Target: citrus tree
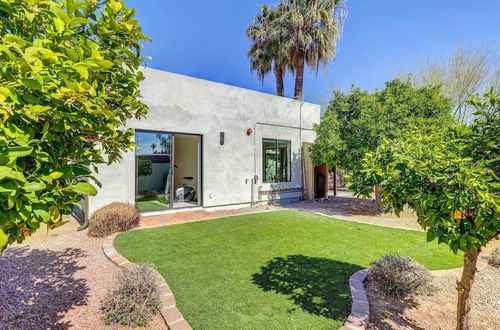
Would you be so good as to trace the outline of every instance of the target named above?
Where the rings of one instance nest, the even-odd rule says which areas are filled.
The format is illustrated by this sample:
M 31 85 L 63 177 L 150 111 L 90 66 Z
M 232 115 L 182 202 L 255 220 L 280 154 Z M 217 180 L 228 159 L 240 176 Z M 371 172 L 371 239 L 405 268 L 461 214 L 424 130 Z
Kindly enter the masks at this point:
M 92 172 L 97 171 L 96 164 L 119 160 L 122 152 L 132 147 L 131 138 L 133 132 L 122 127 L 128 118 L 144 116 L 148 108 L 140 101 L 139 83 L 143 78 L 138 69 L 143 60 L 140 41 L 149 39 L 142 34 L 138 21 L 134 19 L 135 11 L 126 7 L 123 1 L 31 0 L 1 0 L 0 6 L 0 252 L 9 244 L 22 241 L 24 237 L 37 230 L 42 222 L 50 225 L 59 222 L 62 214 L 69 214 L 84 194 L 96 194 Z
M 385 88 L 372 93 L 353 87 L 347 94 L 334 90 L 332 99 L 319 125 L 314 125 L 317 137 L 315 142 L 311 149 L 311 156 L 315 164 L 327 163 L 330 167 L 337 166 L 345 170 L 355 172 L 360 168 L 362 160 L 366 152 L 375 150 L 384 139 L 391 139 L 395 137 L 398 131 L 413 123 L 422 122 L 443 125 L 452 121 L 450 101 L 441 94 L 439 87 L 428 87 L 416 88 L 408 81 L 395 79 L 386 83 Z M 376 201 L 380 200 L 377 188 Z M 378 202 L 376 207 L 380 209 Z
M 491 240 L 498 239 L 500 232 L 500 185 L 499 181 L 500 167 L 500 98 L 490 93 L 484 100 L 472 99 L 469 103 L 477 110 L 475 122 L 471 126 L 457 125 L 446 128 L 436 126 L 414 127 L 403 131 L 397 138 L 384 141 L 375 152 L 367 153 L 362 162 L 361 169 L 351 177 L 352 189 L 360 195 L 368 196 L 373 190 L 373 185 L 381 185 L 382 202 L 387 208 L 387 212 L 392 211 L 399 215 L 405 205 L 415 211 L 419 223 L 427 232 L 427 241 L 436 240 L 449 246 L 453 252 L 464 251 L 464 264 L 462 276 L 458 286 L 457 329 L 469 329 L 470 292 L 475 276 L 477 259 L 482 247 L 486 246 Z

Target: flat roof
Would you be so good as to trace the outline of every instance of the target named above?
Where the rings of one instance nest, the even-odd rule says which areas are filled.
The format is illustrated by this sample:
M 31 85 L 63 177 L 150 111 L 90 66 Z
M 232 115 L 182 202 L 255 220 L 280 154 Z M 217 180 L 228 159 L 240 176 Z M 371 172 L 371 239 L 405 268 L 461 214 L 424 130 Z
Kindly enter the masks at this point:
M 270 97 L 278 98 L 284 100 L 306 104 L 314 105 L 320 107 L 319 104 L 303 101 L 296 100 L 292 98 L 280 96 L 274 94 L 258 91 L 251 89 L 241 87 L 210 80 L 190 76 L 171 72 L 144 66 L 139 69 L 145 71 L 153 71 L 158 72 L 162 74 L 167 74 L 177 76 L 188 79 L 196 80 L 229 87 L 236 89 L 242 90 L 243 91 L 256 93 Z

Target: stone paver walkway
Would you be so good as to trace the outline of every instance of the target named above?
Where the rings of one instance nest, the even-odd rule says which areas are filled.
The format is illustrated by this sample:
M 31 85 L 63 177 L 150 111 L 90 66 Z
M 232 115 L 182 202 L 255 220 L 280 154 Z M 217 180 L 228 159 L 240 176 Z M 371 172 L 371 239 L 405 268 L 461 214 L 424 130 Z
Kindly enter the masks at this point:
M 147 228 L 191 222 L 214 219 L 224 217 L 267 211 L 269 208 L 256 207 L 258 208 L 245 208 L 226 210 L 206 211 L 208 210 L 179 211 L 179 212 L 161 215 L 145 216 L 141 218 L 140 228 Z

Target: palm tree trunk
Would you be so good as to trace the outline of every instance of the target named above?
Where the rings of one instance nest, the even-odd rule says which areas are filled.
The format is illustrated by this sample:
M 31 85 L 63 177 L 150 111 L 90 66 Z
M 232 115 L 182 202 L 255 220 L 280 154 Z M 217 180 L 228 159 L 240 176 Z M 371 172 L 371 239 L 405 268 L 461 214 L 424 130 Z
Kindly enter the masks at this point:
M 469 312 L 471 308 L 470 305 L 470 293 L 474 280 L 477 268 L 476 268 L 478 256 L 480 251 L 480 249 L 476 250 L 471 250 L 464 255 L 464 263 L 462 275 L 460 282 L 457 283 L 458 296 L 457 313 L 457 321 L 456 330 L 468 330 L 472 329 L 470 322 Z
M 284 83 L 283 79 L 284 73 L 283 67 L 278 65 L 275 65 L 274 67 L 274 71 L 276 79 L 276 83 L 277 95 L 283 97 L 284 95 Z
M 305 57 L 305 51 L 304 47 L 301 47 L 297 52 L 296 56 L 295 65 L 296 77 L 295 84 L 294 99 L 302 101 L 303 99 L 303 77 L 304 73 Z

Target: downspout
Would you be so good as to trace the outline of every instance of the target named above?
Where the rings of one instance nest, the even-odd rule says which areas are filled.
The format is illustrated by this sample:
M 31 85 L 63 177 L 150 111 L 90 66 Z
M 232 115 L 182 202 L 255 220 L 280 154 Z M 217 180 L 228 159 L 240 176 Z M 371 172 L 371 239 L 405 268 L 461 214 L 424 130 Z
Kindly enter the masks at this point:
M 256 129 L 257 125 L 267 125 L 279 127 L 294 128 L 299 129 L 299 142 L 301 153 L 301 167 L 302 171 L 301 175 L 302 191 L 302 199 L 304 199 L 305 178 L 304 177 L 305 170 L 304 161 L 304 152 L 302 144 L 302 133 L 303 129 L 302 124 L 302 109 L 305 102 L 301 99 L 299 109 L 299 127 L 292 127 L 284 125 L 275 124 L 260 122 L 255 122 L 253 130 L 254 140 L 254 173 L 253 177 L 251 181 L 252 186 L 251 193 L 251 206 L 254 206 L 256 204 L 255 197 L 255 189 L 254 185 L 256 185 L 258 180 L 257 169 L 257 162 L 256 149 L 257 141 L 256 136 L 257 134 Z
M 251 180 L 251 206 L 252 208 L 255 204 L 255 196 L 254 187 L 257 183 L 257 170 L 256 147 L 256 137 L 257 133 L 256 132 L 257 122 L 255 122 L 254 125 L 253 133 L 254 139 L 254 174 L 252 179 Z
M 302 99 L 300 102 L 299 114 L 299 122 L 300 120 L 299 127 L 299 139 L 301 154 L 301 175 L 302 193 L 301 200 L 304 200 L 305 182 L 305 165 L 304 152 L 302 140 L 302 109 L 304 102 Z

